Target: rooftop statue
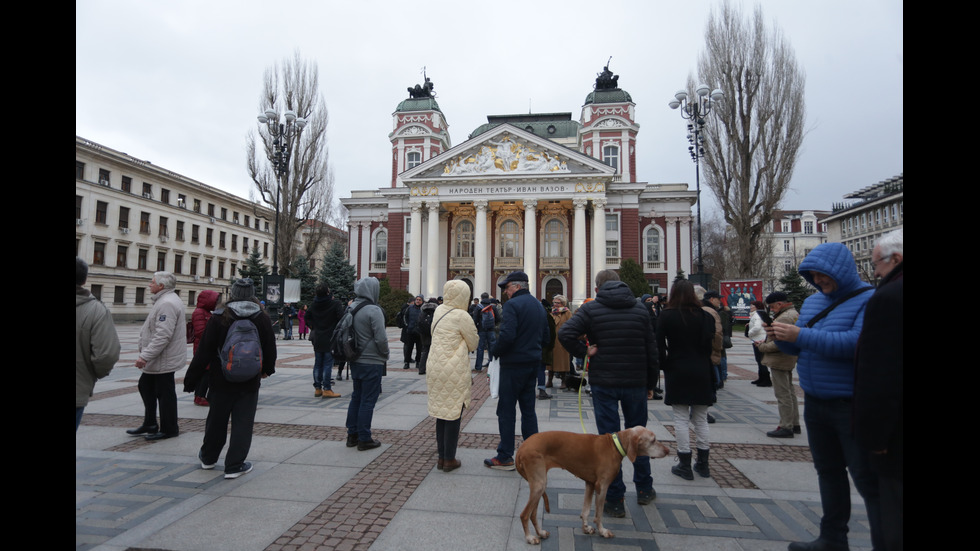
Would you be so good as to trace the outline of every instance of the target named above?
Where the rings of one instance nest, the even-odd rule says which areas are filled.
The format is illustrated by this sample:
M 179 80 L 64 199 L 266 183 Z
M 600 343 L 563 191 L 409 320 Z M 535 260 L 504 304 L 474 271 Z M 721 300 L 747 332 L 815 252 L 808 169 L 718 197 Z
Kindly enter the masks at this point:
M 607 61 L 607 64 L 604 68 L 603 72 L 597 75 L 597 78 L 594 86 L 595 90 L 613 90 L 618 89 L 618 81 L 619 75 L 615 75 L 609 70 Z
M 422 98 L 427 98 L 434 97 L 433 92 L 434 85 L 428 77 L 425 77 L 425 81 L 423 85 L 416 84 L 414 87 L 407 87 L 411 99 Z

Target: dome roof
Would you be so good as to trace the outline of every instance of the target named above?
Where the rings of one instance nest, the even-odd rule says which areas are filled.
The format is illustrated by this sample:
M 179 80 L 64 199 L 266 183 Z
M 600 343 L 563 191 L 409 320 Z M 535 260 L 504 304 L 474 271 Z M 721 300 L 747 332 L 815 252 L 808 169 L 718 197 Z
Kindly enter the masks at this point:
M 632 103 L 631 95 L 624 90 L 617 88 L 612 89 L 606 89 L 596 90 L 587 95 L 584 104 L 619 103 L 627 102 Z
M 441 112 L 441 111 L 434 97 L 425 97 L 423 98 L 412 98 L 406 99 L 399 103 L 396 109 L 396 112 L 429 111 L 429 110 Z

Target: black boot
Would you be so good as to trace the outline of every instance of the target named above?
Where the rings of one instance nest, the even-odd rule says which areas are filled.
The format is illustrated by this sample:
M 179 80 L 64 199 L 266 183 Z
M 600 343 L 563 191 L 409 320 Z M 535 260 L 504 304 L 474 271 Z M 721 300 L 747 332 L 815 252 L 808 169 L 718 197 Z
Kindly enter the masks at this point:
M 690 452 L 678 452 L 677 455 L 679 463 L 671 468 L 672 473 L 686 480 L 694 480 L 693 472 L 691 467 L 692 453 Z
M 706 478 L 710 477 L 709 464 L 708 466 L 709 453 L 709 449 L 697 449 L 697 458 L 692 469 L 702 477 Z

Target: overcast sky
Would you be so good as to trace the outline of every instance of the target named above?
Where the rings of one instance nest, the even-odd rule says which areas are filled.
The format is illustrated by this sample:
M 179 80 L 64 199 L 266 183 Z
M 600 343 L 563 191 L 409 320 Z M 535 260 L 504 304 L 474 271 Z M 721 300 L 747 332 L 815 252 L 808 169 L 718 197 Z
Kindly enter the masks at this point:
M 255 124 L 264 69 L 297 51 L 319 64 L 321 89 L 329 111 L 329 145 L 339 199 L 354 190 L 390 186 L 392 113 L 412 85 L 422 82 L 422 66 L 434 84 L 438 103 L 447 119 L 453 145 L 461 144 L 491 114 L 570 112 L 577 121 L 585 98 L 607 59 L 622 88 L 632 95 L 640 128 L 637 151 L 638 181 L 654 183 L 694 182 L 694 166 L 687 151 L 686 122 L 666 104 L 695 70 L 708 13 L 719 1 L 606 0 L 602 2 L 573 0 L 466 2 L 455 0 L 402 1 L 114 0 L 76 0 L 76 134 L 218 188 L 248 197 L 251 184 L 245 168 L 245 136 Z M 762 0 L 765 17 L 785 32 L 806 74 L 807 136 L 783 208 L 829 210 L 843 195 L 903 172 L 903 3 L 896 0 Z M 709 191 L 704 191 L 706 212 L 714 209 Z M 755 2 L 737 2 L 749 13 Z

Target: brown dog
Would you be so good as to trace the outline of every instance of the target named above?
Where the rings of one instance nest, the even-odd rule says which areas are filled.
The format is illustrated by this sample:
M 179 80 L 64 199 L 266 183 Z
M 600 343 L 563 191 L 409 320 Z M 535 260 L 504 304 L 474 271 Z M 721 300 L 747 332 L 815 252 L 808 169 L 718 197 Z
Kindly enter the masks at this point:
M 539 498 L 544 497 L 545 511 L 550 512 L 546 490 L 548 470 L 555 467 L 562 468 L 586 482 L 586 487 L 581 515 L 585 535 L 597 532 L 605 538 L 613 538 L 613 533 L 602 526 L 603 505 L 608 488 L 618 473 L 623 457 L 614 442 L 613 435 L 596 435 L 557 431 L 550 431 L 533 434 L 518 449 L 515 458 L 516 469 L 529 484 L 530 494 L 528 502 L 520 516 L 527 543 L 536 544 L 550 535 L 547 531 L 543 531 L 537 517 Z M 669 449 L 657 441 L 655 434 L 643 427 L 637 426 L 616 433 L 626 457 L 633 463 L 638 455 L 661 459 L 669 454 Z M 595 530 L 589 525 L 588 520 L 593 493 L 595 496 Z M 528 519 L 533 523 L 537 536 L 532 536 L 529 532 Z

